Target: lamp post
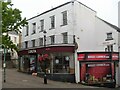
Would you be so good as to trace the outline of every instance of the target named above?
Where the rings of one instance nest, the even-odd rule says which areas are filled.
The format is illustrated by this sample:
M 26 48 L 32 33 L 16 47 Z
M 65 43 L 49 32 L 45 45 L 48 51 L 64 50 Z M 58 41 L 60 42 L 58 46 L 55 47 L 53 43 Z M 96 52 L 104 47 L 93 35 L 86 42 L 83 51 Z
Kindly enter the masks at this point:
M 44 62 L 45 67 L 44 76 L 44 84 L 47 84 L 47 80 L 46 69 L 46 58 L 43 59 L 45 59 Z M 46 48 L 45 50 L 46 46 L 46 33 L 47 33 L 44 29 L 43 34 L 44 32 L 44 50 L 45 48 L 44 55 L 46 52 Z
M 4 84 L 6 81 L 6 76 L 5 78 L 6 74 L 5 70 L 6 66 L 6 49 L 4 45 L 4 60 L 3 64 L 4 72 Z

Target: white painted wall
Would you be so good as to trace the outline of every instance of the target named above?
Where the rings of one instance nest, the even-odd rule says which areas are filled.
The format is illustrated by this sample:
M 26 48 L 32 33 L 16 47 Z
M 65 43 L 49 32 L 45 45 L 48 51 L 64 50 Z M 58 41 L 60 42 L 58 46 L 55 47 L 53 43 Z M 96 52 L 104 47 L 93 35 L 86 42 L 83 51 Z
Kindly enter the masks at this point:
M 95 28 L 95 18 L 96 12 L 91 10 L 91 9 L 88 8 L 81 4 L 76 2 L 75 11 L 76 9 L 75 14 L 75 28 L 74 32 L 76 36 L 76 40 L 78 44 L 78 52 L 83 52 L 91 50 L 95 49 L 94 48 L 94 45 L 93 47 L 94 43 L 92 42 L 94 42 L 93 38 L 94 38 L 93 36 Z
M 118 34 L 117 30 L 116 30 L 107 24 L 96 17 L 95 20 L 96 20 L 95 23 L 95 27 L 94 40 L 94 44 L 95 50 L 100 51 L 105 51 L 106 45 L 102 43 L 106 42 L 105 41 L 106 38 L 107 40 L 107 33 L 112 32 L 113 42 L 115 43 L 113 46 L 113 50 L 116 52 L 118 52 Z M 108 41 L 111 42 L 112 40 Z
M 80 74 L 79 65 L 79 61 L 77 61 L 77 52 L 89 52 L 89 51 L 93 52 L 97 51 L 95 52 L 105 51 L 105 46 L 102 44 L 105 40 L 107 36 L 106 34 L 107 32 L 111 32 L 113 33 L 113 37 L 116 43 L 114 46 L 114 51 L 118 51 L 118 32 L 114 29 L 96 17 L 96 12 L 93 10 L 92 10 L 84 5 L 79 3 L 80 2 L 75 1 L 74 3 L 70 3 L 68 4 L 51 11 L 39 16 L 28 21 L 29 27 L 29 35 L 25 37 L 25 31 L 23 28 L 22 35 L 22 42 L 27 41 L 34 39 L 39 39 L 37 38 L 43 37 L 43 33 L 41 31 L 39 34 L 40 29 L 37 28 L 40 26 L 40 20 L 43 19 L 44 19 L 45 23 L 44 22 L 45 28 L 44 28 L 47 32 L 46 36 L 57 35 L 61 35 L 61 33 L 68 32 L 68 35 L 75 35 L 76 37 L 76 41 L 78 44 L 78 49 L 75 54 L 75 72 L 76 80 L 77 84 L 80 80 L 80 77 L 79 72 Z M 68 13 L 68 25 L 64 26 L 61 27 L 62 17 L 61 15 L 63 15 L 60 13 L 64 11 L 67 11 Z M 55 15 L 55 29 L 49 30 L 50 26 L 50 19 L 49 17 L 53 15 Z M 36 34 L 31 35 L 32 31 L 32 23 L 33 23 L 35 22 L 37 23 Z
M 40 26 L 40 20 L 44 19 L 44 28 L 47 32 L 46 36 L 57 35 L 61 35 L 61 33 L 68 32 L 68 35 L 74 34 L 70 32 L 73 30 L 71 29 L 72 23 L 72 19 L 71 15 L 72 17 L 72 13 L 71 10 L 72 12 L 71 3 L 66 5 L 65 5 L 62 7 L 56 9 L 44 14 L 32 19 L 28 21 L 29 25 L 29 31 L 30 29 L 29 34 L 30 35 L 25 37 L 25 30 L 21 31 L 23 32 L 22 37 L 22 42 L 27 41 L 34 39 L 36 39 L 42 37 L 43 37 L 43 32 L 38 32 L 41 30 L 37 28 Z M 68 13 L 68 25 L 64 26 L 60 26 L 62 25 L 62 14 L 60 14 L 64 11 L 67 11 Z M 50 16 L 52 16 L 55 15 L 55 29 L 48 30 L 50 29 Z M 35 22 L 37 23 L 36 34 L 31 35 L 32 31 L 32 23 L 33 23 Z

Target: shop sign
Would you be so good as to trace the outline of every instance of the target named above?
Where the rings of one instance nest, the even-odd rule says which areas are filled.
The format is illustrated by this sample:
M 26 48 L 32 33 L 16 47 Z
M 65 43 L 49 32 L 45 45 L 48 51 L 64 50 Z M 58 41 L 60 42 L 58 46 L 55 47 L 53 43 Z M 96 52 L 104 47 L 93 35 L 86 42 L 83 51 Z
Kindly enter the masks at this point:
M 94 54 L 87 54 L 86 58 L 85 59 L 85 54 L 78 54 L 78 59 L 79 61 L 84 60 L 110 60 L 111 59 L 110 56 L 111 54 L 109 53 L 98 53 Z M 118 60 L 118 54 L 112 54 L 112 59 L 113 60 Z
M 100 64 L 88 64 L 88 67 L 92 67 L 99 66 L 97 67 L 104 66 L 110 66 L 110 64 L 102 63 Z
M 28 53 L 36 53 L 36 50 L 29 50 Z

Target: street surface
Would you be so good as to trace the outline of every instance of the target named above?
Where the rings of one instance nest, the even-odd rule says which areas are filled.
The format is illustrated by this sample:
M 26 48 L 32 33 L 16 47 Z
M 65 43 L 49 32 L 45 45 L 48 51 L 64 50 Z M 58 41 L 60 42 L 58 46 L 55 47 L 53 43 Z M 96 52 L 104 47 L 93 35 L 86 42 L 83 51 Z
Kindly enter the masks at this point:
M 6 69 L 6 80 L 5 84 L 2 80 L 2 88 L 101 88 L 99 87 L 86 86 L 79 84 L 65 82 L 61 82 L 57 81 L 48 80 L 48 84 L 44 84 L 44 79 L 37 76 L 32 76 L 32 75 L 20 72 L 16 72 L 18 71 L 15 69 Z

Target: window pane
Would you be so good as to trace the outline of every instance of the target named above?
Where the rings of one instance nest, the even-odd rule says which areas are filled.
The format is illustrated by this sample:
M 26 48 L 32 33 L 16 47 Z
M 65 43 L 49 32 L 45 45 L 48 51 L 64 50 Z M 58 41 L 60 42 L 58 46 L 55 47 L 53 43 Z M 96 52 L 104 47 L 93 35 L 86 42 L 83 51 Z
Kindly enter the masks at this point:
M 44 29 L 44 20 L 40 20 L 40 24 L 41 30 L 42 32 Z
M 55 17 L 53 16 L 49 17 L 51 18 L 51 29 L 55 27 Z
M 62 12 L 63 16 L 63 25 L 67 25 L 67 11 L 63 11 L 65 12 Z
M 55 44 L 54 43 L 55 39 L 54 41 L 54 36 L 50 36 L 51 38 L 51 44 Z
M 66 43 L 64 44 L 68 43 L 68 37 L 67 33 L 63 33 L 63 43 Z
M 107 39 L 112 39 L 112 33 L 107 33 Z
M 43 46 L 43 38 L 40 38 L 39 45 L 42 46 Z

